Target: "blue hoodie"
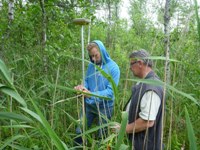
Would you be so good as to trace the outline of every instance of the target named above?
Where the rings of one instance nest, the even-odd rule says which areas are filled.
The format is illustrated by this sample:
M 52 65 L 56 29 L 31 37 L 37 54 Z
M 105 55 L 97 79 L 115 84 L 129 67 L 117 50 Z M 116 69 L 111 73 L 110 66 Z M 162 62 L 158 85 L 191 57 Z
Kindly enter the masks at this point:
M 92 62 L 90 58 L 91 63 L 88 66 L 88 67 L 85 80 L 85 87 L 93 94 L 100 95 L 98 96 L 103 96 L 111 98 L 111 100 L 106 100 L 104 101 L 103 99 L 96 97 L 85 98 L 85 101 L 87 105 L 91 105 L 95 106 L 98 102 L 100 107 L 103 107 L 105 101 L 106 108 L 107 107 L 112 107 L 114 102 L 114 93 L 111 84 L 98 70 Z M 114 81 L 116 85 L 118 85 L 120 76 L 120 71 L 118 66 L 110 57 L 105 47 L 101 41 L 98 40 L 92 41 L 97 44 L 99 48 L 101 54 L 102 60 L 102 64 L 101 69 L 111 76 Z

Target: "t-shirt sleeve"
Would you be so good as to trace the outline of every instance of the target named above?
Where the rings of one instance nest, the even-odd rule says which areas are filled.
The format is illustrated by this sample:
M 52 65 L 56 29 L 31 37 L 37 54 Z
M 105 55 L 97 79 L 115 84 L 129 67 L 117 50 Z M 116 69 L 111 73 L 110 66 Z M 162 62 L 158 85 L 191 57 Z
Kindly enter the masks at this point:
M 139 114 L 140 117 L 145 120 L 151 120 L 151 121 L 155 120 L 161 103 L 161 100 L 157 93 L 156 93 L 153 91 L 149 91 L 147 92 L 143 95 L 143 96 L 141 100 L 140 106 L 141 112 Z

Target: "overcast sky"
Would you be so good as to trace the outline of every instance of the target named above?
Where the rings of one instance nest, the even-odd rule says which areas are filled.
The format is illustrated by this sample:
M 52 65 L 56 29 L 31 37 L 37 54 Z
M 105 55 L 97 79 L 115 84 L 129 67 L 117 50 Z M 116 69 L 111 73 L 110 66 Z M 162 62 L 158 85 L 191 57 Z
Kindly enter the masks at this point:
M 165 0 L 147 0 L 146 3 L 147 4 L 146 8 L 145 8 L 148 13 L 144 16 L 146 17 L 150 19 L 150 20 L 154 22 L 155 26 L 160 26 L 160 24 L 157 19 L 157 14 L 158 9 L 156 9 L 162 6 L 163 8 L 165 4 Z M 130 0 L 122 0 L 120 7 L 120 11 L 119 15 L 121 19 L 122 18 L 127 19 L 129 25 L 131 25 L 130 17 L 129 13 L 130 5 Z M 200 1 L 200 0 L 197 0 L 199 1 Z
M 156 11 L 155 7 L 157 8 L 161 6 L 161 4 L 163 8 L 165 4 L 165 0 L 147 0 L 147 3 L 148 7 L 146 7 L 148 12 L 149 12 L 148 15 L 148 17 L 153 19 L 155 18 L 154 13 L 156 12 L 155 9 Z M 121 6 L 120 9 L 120 14 L 119 14 L 121 18 L 124 18 L 129 19 L 129 15 L 128 10 L 130 6 L 130 0 L 122 0 L 122 4 L 119 6 Z M 188 3 L 194 3 L 194 1 L 192 0 L 188 0 L 188 1 Z M 197 0 L 198 5 L 200 5 L 200 0 Z M 186 1 L 187 1 L 187 0 L 184 0 Z

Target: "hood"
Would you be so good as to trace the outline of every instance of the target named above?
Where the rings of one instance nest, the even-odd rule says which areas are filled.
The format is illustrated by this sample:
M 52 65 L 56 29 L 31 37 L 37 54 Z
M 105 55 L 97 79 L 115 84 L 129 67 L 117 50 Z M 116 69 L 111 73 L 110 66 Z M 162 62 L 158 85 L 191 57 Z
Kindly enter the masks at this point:
M 110 59 L 110 57 L 103 43 L 99 40 L 96 40 L 92 41 L 92 42 L 97 44 L 99 48 L 100 51 L 103 64 L 106 64 Z M 90 57 L 90 60 L 92 63 L 91 59 Z

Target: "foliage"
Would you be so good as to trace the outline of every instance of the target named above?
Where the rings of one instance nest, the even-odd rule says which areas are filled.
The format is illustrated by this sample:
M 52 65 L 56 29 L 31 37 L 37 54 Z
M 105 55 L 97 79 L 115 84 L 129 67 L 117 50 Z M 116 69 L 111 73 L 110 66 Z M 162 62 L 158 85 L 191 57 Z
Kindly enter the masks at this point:
M 81 104 L 80 99 L 72 88 L 81 82 L 82 75 L 81 70 L 81 43 L 80 39 L 81 35 L 81 26 L 76 26 L 71 22 L 75 18 L 87 18 L 92 20 L 90 26 L 84 26 L 84 39 L 88 39 L 88 33 L 90 28 L 90 41 L 100 39 L 105 45 L 112 59 L 118 63 L 121 73 L 121 77 L 118 89 L 113 83 L 114 92 L 117 98 L 115 105 L 113 117 L 111 121 L 104 125 L 108 127 L 116 122 L 122 122 L 123 126 L 119 134 L 109 133 L 108 137 L 99 141 L 93 137 L 102 126 L 95 126 L 84 133 L 88 141 L 87 147 L 93 149 L 107 149 L 111 148 L 120 149 L 129 149 L 128 139 L 123 135 L 127 117 L 122 111 L 124 106 L 130 95 L 131 86 L 137 82 L 148 82 L 151 84 L 160 84 L 164 85 L 165 81 L 161 83 L 157 83 L 150 81 L 145 81 L 133 78 L 129 71 L 129 63 L 128 56 L 131 51 L 142 48 L 148 50 L 153 55 L 154 65 L 154 69 L 159 76 L 164 79 L 164 35 L 162 28 L 164 9 L 161 4 L 156 3 L 156 8 L 152 7 L 157 14 L 158 20 L 156 23 L 152 20 L 148 18 L 148 5 L 154 1 L 144 0 L 140 1 L 136 0 L 131 1 L 130 16 L 129 20 L 119 18 L 119 7 L 121 1 L 117 0 L 96 1 L 74 0 L 52 0 L 44 1 L 44 5 L 46 16 L 46 44 L 44 50 L 42 43 L 43 22 L 41 6 L 38 0 L 30 0 L 24 3 L 20 0 L 15 2 L 14 9 L 14 20 L 10 22 L 8 19 L 8 0 L 1 1 L 0 12 L 0 83 L 0 95 L 1 99 L 0 108 L 0 149 L 61 149 L 74 148 L 73 141 L 75 137 L 75 127 L 79 121 L 78 117 Z M 171 26 L 170 41 L 171 85 L 167 85 L 167 102 L 164 135 L 164 143 L 168 149 L 194 149 L 200 146 L 200 141 L 194 139 L 200 139 L 199 111 L 200 95 L 200 74 L 199 31 L 199 22 L 198 5 L 196 0 L 194 0 L 194 4 L 187 1 L 177 1 L 173 0 L 172 3 L 171 13 L 172 21 L 176 25 Z M 95 16 L 101 8 L 111 9 L 110 16 L 105 16 L 104 20 Z M 44 59 L 47 63 L 47 71 L 44 73 L 45 68 Z M 112 84 L 112 79 L 103 72 L 102 72 L 110 81 Z M 85 58 L 88 59 L 87 52 Z M 86 61 L 86 68 L 88 61 Z M 182 109 L 186 106 L 185 110 Z
M 197 150 L 196 138 L 194 134 L 194 132 L 190 119 L 186 106 L 185 109 L 186 122 L 188 134 L 189 144 L 190 146 L 189 147 L 190 149 Z

